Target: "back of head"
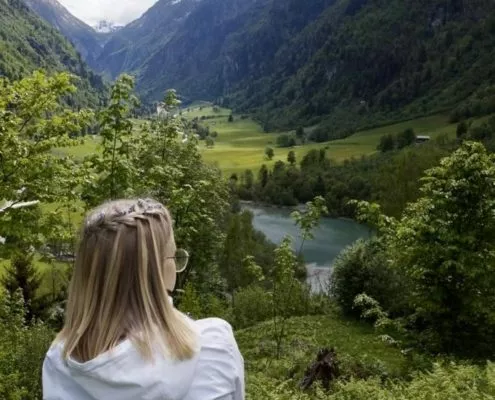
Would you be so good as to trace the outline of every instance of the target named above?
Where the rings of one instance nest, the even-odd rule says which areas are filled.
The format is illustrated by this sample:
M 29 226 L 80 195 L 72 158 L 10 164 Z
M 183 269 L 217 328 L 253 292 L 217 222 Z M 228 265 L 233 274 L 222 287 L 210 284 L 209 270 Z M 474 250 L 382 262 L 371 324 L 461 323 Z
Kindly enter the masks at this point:
M 173 307 L 167 292 L 173 290 L 176 280 L 176 267 L 174 259 L 176 249 L 170 214 L 162 204 L 148 200 L 122 200 L 106 203 L 89 213 L 84 223 L 72 279 L 70 283 L 65 325 L 57 340 L 64 341 L 64 358 L 72 357 L 82 362 L 88 361 L 113 348 L 125 339 L 131 339 L 144 357 L 150 359 L 157 345 L 167 355 L 180 361 L 193 357 L 196 341 L 196 337 L 188 321 Z

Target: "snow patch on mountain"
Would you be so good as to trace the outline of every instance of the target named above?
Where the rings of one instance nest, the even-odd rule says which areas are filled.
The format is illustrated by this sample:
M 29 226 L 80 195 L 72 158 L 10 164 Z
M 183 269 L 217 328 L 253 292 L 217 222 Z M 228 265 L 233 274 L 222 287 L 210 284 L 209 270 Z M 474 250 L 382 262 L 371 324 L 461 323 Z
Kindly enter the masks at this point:
M 117 25 L 110 21 L 104 20 L 102 20 L 92 27 L 98 32 L 101 33 L 111 33 L 115 32 L 119 30 L 124 26 L 120 25 Z

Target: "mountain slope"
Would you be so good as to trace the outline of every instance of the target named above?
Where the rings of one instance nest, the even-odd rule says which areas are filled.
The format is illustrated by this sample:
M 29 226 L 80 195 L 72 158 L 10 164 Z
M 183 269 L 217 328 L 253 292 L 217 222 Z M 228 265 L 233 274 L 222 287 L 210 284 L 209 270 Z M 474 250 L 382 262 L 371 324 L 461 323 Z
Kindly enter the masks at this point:
M 257 112 L 260 118 L 276 127 L 293 125 L 301 121 L 309 124 L 320 121 L 329 115 L 326 139 L 365 124 L 372 124 L 393 119 L 402 119 L 450 109 L 480 89 L 495 83 L 495 67 L 493 63 L 495 40 L 495 4 L 488 0 L 472 2 L 460 0 L 394 0 L 390 1 L 372 0 L 345 1 L 330 9 L 315 23 L 281 50 L 275 59 L 276 72 L 270 76 L 244 87 L 230 99 L 233 106 Z M 311 48 L 308 37 L 320 38 L 315 50 L 300 58 L 301 47 Z
M 74 48 L 54 29 L 36 15 L 20 0 L 0 0 L 0 74 L 11 79 L 18 79 L 37 69 L 44 69 L 51 72 L 67 70 L 81 78 L 78 84 L 80 90 L 77 94 L 77 98 L 71 99 L 75 104 L 83 106 L 99 104 L 103 95 L 104 85 L 101 78 L 93 73 L 84 63 Z
M 147 60 L 155 52 L 165 47 L 169 41 L 186 20 L 189 15 L 202 0 L 161 0 L 154 5 L 141 17 L 116 32 L 105 45 L 98 59 L 99 70 L 115 77 L 123 72 L 137 71 Z
M 185 98 L 215 100 L 238 111 L 250 112 L 263 121 L 267 129 L 285 129 L 325 122 L 325 131 L 314 134 L 317 141 L 346 135 L 359 127 L 415 117 L 451 109 L 469 99 L 476 99 L 474 108 L 495 112 L 495 65 L 492 61 L 495 54 L 495 3 L 491 0 L 312 0 L 200 0 L 161 0 L 141 19 L 114 35 L 99 59 L 100 66 L 114 76 L 124 71 L 138 75 L 138 88 L 147 100 L 158 100 L 167 88 L 175 87 Z
M 150 98 L 156 98 L 165 88 L 173 86 L 190 98 L 202 98 L 213 99 L 227 94 L 238 84 L 244 80 L 248 86 L 250 81 L 268 75 L 274 68 L 273 57 L 279 47 L 293 36 L 298 34 L 307 24 L 311 22 L 328 6 L 336 0 L 315 0 L 309 4 L 300 0 L 253 0 L 249 1 L 235 0 L 205 0 L 189 16 L 187 21 L 165 47 L 156 52 L 147 62 L 140 77 L 140 85 Z M 158 73 L 165 68 L 166 74 Z
M 69 11 L 56 0 L 24 0 L 25 3 L 37 14 L 62 33 L 65 37 L 71 41 L 87 63 L 93 67 L 95 64 L 95 60 L 103 46 L 105 35 L 98 33 L 91 27 L 71 14 Z

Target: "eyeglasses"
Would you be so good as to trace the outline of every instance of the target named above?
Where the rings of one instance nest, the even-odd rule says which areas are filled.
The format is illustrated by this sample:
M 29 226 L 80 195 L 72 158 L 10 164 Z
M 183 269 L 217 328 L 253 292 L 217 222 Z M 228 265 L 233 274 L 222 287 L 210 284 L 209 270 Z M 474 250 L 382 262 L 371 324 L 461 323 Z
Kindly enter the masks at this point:
M 184 249 L 177 249 L 175 253 L 174 257 L 167 257 L 167 259 L 174 259 L 175 261 L 176 266 L 176 270 L 178 273 L 183 272 L 186 268 L 188 264 L 189 257 L 189 253 Z

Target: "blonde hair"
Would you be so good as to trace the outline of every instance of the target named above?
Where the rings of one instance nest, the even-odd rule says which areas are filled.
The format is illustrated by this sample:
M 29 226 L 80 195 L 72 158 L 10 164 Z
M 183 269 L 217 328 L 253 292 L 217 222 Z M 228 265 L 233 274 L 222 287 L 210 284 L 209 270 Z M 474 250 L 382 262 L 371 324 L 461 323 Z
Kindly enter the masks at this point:
M 176 278 L 176 266 L 173 258 L 176 250 L 171 218 L 167 209 L 160 203 L 148 199 L 144 200 L 120 200 L 103 204 L 88 215 L 84 224 L 72 279 L 69 288 L 65 325 L 56 340 L 64 343 L 63 358 L 73 357 L 79 361 L 86 362 L 113 348 L 125 339 L 130 339 L 145 359 L 151 359 L 157 345 L 163 354 L 179 360 L 191 359 L 196 351 L 197 339 L 193 328 L 183 315 L 175 309 L 169 298 L 168 292 L 174 289 Z

